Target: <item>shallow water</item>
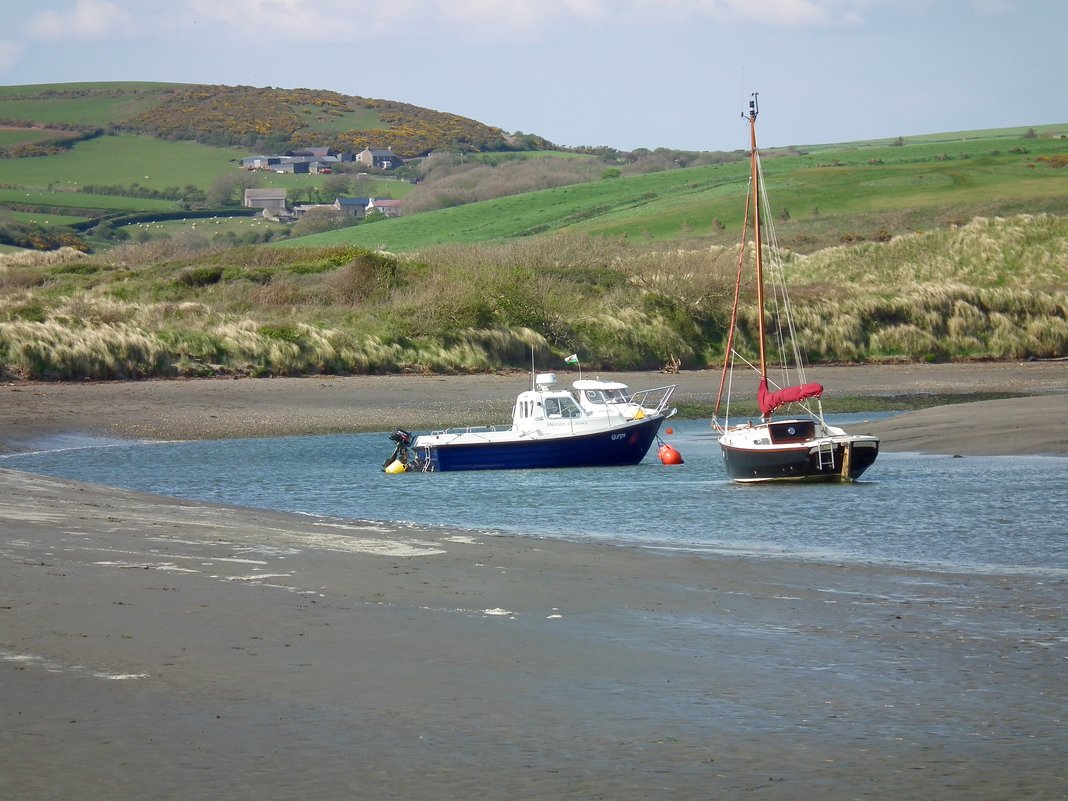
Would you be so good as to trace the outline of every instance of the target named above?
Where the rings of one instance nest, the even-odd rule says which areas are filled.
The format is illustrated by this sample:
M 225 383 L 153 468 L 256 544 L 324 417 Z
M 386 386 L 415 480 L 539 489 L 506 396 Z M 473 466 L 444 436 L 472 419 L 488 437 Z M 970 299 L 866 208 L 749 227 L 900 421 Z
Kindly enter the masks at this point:
M 191 499 L 336 517 L 703 551 L 949 569 L 1066 574 L 1068 564 L 1068 459 L 1053 457 L 956 457 L 883 453 L 861 481 L 853 484 L 763 486 L 741 486 L 726 481 L 714 436 L 705 421 L 681 421 L 663 438 L 680 450 L 687 462 L 681 466 L 662 466 L 653 450 L 639 466 L 618 468 L 385 475 L 380 466 L 393 449 L 385 434 L 371 434 L 161 443 L 138 443 L 66 437 L 41 443 L 39 451 L 0 458 L 0 466 Z M 863 424 L 844 416 L 832 421 L 862 433 Z

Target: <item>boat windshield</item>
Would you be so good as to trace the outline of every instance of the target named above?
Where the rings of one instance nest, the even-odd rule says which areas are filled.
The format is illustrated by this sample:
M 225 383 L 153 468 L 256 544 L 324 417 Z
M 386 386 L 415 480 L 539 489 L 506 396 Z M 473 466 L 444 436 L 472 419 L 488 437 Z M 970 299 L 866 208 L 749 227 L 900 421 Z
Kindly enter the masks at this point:
M 588 402 L 595 404 L 606 404 L 610 403 L 617 404 L 625 404 L 629 402 L 629 398 L 623 390 L 619 389 L 606 389 L 604 390 L 586 390 L 585 394 Z

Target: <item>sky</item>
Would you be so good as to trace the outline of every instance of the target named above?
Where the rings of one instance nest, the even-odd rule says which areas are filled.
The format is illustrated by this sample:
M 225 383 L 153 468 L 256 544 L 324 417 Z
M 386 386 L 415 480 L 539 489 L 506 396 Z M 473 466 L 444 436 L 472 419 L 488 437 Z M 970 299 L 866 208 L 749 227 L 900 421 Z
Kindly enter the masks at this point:
M 322 89 L 364 97 L 390 99 L 465 116 L 508 131 L 538 134 L 562 146 L 702 150 L 744 150 L 748 137 L 741 116 L 753 91 L 760 94 L 760 144 L 764 148 L 1068 122 L 1068 3 L 1063 0 L 381 0 L 0 0 L 0 85 L 102 81 L 152 81 Z

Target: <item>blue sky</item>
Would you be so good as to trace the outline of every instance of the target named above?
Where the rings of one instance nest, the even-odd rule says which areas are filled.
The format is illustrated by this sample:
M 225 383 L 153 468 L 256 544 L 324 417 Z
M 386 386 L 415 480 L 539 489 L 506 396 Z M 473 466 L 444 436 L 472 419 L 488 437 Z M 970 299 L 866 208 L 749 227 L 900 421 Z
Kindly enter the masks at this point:
M 1068 122 L 1068 4 L 1062 0 L 493 0 L 36 0 L 0 0 L 0 83 L 7 85 L 80 81 L 137 80 L 328 89 L 346 94 L 392 99 L 466 116 L 507 130 L 539 134 L 559 144 L 711 150 L 745 148 L 746 134 L 740 116 L 751 91 L 761 93 L 761 145 L 813 144 L 986 128 Z

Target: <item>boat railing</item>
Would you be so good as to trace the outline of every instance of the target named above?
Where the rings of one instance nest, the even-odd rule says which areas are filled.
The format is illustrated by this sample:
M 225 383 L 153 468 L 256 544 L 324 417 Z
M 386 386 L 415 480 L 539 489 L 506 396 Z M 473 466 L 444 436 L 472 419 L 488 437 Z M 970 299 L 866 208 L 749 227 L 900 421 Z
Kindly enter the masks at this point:
M 444 429 L 431 431 L 431 436 L 469 434 L 492 433 L 505 431 L 509 431 L 513 428 L 509 425 L 484 425 L 482 426 L 452 427 Z
M 655 414 L 661 414 L 666 411 L 677 385 L 666 386 L 637 391 L 631 395 L 631 403 L 646 409 L 653 409 Z

